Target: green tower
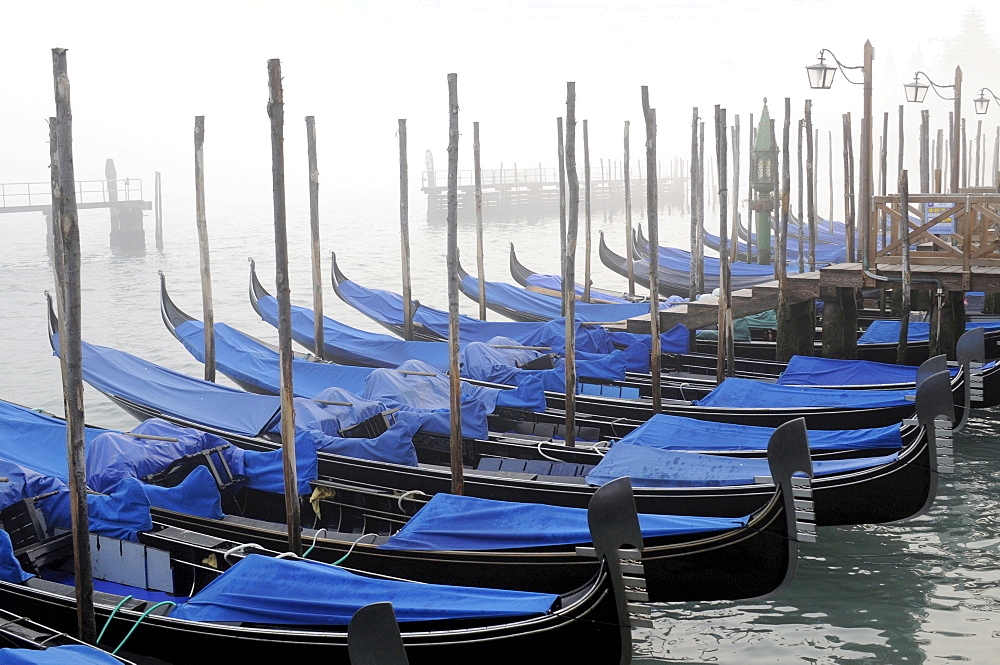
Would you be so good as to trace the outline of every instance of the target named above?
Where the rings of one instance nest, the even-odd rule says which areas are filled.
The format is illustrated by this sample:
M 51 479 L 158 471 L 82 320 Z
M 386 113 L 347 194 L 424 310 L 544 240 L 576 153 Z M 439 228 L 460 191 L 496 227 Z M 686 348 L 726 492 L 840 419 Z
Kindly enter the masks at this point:
M 764 105 L 751 154 L 750 177 L 750 186 L 757 196 L 751 207 L 756 211 L 756 251 L 758 264 L 766 265 L 771 263 L 771 215 L 774 205 L 772 195 L 777 186 L 778 164 L 778 152 L 772 129 L 772 125 L 765 97 Z

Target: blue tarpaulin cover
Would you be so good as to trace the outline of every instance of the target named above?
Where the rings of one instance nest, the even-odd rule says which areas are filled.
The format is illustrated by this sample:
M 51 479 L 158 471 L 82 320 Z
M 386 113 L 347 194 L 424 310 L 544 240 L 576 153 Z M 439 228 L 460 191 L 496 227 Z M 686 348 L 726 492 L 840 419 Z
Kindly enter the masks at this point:
M 120 661 L 109 653 L 96 648 L 81 644 L 52 647 L 45 649 L 21 649 L 7 648 L 0 651 L 0 665 L 122 665 Z
M 526 280 L 529 286 L 545 289 L 561 293 L 562 280 L 561 276 L 550 274 L 533 273 L 527 276 Z M 635 304 L 635 302 L 622 297 L 616 296 L 604 291 L 599 292 L 592 290 L 591 292 L 592 300 L 596 302 L 602 302 L 610 304 Z M 580 284 L 575 284 L 575 292 L 578 300 L 584 295 L 584 287 Z
M 166 414 L 227 431 L 252 436 L 262 433 L 280 410 L 280 398 L 276 396 L 251 394 L 237 389 L 198 379 L 164 368 L 122 351 L 82 342 L 83 377 L 86 382 L 105 393 L 125 398 L 137 404 L 155 403 L 157 409 Z M 54 341 L 58 349 L 58 335 L 54 335 Z
M 677 452 L 619 442 L 614 444 L 598 465 L 587 476 L 587 482 L 592 485 L 601 485 L 623 476 L 629 476 L 634 487 L 674 487 L 725 486 L 753 484 L 755 477 L 770 476 L 768 460 L 759 458 L 741 458 L 686 452 Z M 813 472 L 818 476 L 872 467 L 891 462 L 898 458 L 897 453 L 885 456 L 852 458 L 840 460 L 813 461 Z
M 496 336 L 502 336 L 517 340 L 519 344 L 527 346 L 549 346 L 555 350 L 565 347 L 564 323 L 561 319 L 544 323 L 483 321 L 466 315 L 459 315 L 460 338 L 462 342 L 480 341 L 485 342 Z M 403 325 L 402 296 L 383 290 L 365 288 L 347 279 L 338 284 L 338 289 L 346 302 L 374 320 L 397 326 Z M 577 350 L 604 353 L 611 352 L 615 348 L 605 330 L 599 326 L 586 326 L 579 324 L 576 330 Z M 444 339 L 448 337 L 448 312 L 420 305 L 413 314 L 414 321 Z
M 0 529 L 0 580 L 6 582 L 18 584 L 34 576 L 27 573 L 22 569 L 14 554 L 12 543 L 8 533 Z
M 236 564 L 171 613 L 171 618 L 208 622 L 230 621 L 285 625 L 323 625 L 346 626 L 356 611 L 365 605 L 377 602 L 391 602 L 398 622 L 487 617 L 525 616 L 545 614 L 559 596 L 548 594 L 419 583 L 363 577 L 331 565 L 307 560 L 280 559 L 251 554 Z
M 639 445 L 667 450 L 686 451 L 766 450 L 774 428 L 715 422 L 662 414 L 656 414 L 646 422 L 621 439 L 620 443 Z M 891 425 L 887 427 L 841 431 L 833 430 L 810 430 L 807 435 L 811 450 L 838 450 L 879 448 L 888 449 L 901 449 L 902 443 L 899 425 Z
M 501 282 L 486 281 L 485 288 L 487 301 L 517 312 L 522 312 L 546 319 L 559 319 L 562 315 L 562 301 L 559 297 L 529 291 L 519 286 Z M 616 322 L 650 313 L 650 305 L 641 303 L 592 303 L 576 302 L 575 307 L 575 319 L 579 321 L 596 322 Z M 478 300 L 479 287 L 477 278 L 467 275 L 461 279 L 461 287 L 464 293 L 470 297 Z M 661 310 L 673 305 L 671 303 L 661 303 Z
M 784 386 L 742 378 L 730 377 L 703 398 L 694 402 L 697 406 L 743 408 L 823 407 L 832 408 L 870 408 L 894 406 L 913 405 L 912 397 L 916 390 L 842 390 L 813 387 Z
M 473 551 L 524 548 L 591 543 L 586 509 L 500 501 L 439 493 L 418 511 L 381 549 Z M 651 537 L 733 529 L 747 525 L 747 518 L 720 518 L 641 514 L 639 518 L 644 537 Z
M 787 367 L 778 378 L 777 383 L 783 385 L 843 386 L 915 383 L 918 368 L 914 366 L 900 365 L 862 360 L 846 360 L 794 355 L 789 361 Z
M 900 321 L 896 320 L 875 320 L 868 327 L 858 340 L 858 344 L 873 344 L 880 343 L 897 344 L 899 340 Z M 908 323 L 908 341 L 918 341 L 929 340 L 930 322 L 912 322 Z M 987 332 L 1000 329 L 1000 321 L 975 321 L 966 323 L 966 330 L 971 330 L 977 328 L 983 328 Z

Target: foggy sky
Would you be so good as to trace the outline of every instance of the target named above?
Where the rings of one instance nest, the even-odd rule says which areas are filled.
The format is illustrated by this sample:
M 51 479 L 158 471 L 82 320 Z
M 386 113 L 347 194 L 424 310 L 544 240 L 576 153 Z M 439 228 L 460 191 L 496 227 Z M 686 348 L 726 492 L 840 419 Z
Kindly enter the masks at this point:
M 910 80 L 916 52 L 931 66 L 944 38 L 958 33 L 964 10 L 977 7 L 991 25 L 999 25 L 1000 11 L 993 3 L 915 1 L 905 4 L 851 0 L 745 2 L 670 0 L 659 2 L 547 1 L 261 2 L 56 2 L 6 5 L 3 20 L 10 29 L 0 44 L 6 71 L 0 115 L 0 182 L 47 181 L 47 117 L 54 113 L 50 48 L 67 47 L 72 94 L 75 166 L 78 179 L 100 179 L 106 157 L 115 157 L 120 177 L 142 178 L 150 199 L 154 171 L 163 172 L 167 219 L 193 220 L 193 116 L 206 115 L 205 162 L 209 216 L 270 208 L 270 148 L 266 59 L 280 57 L 284 77 L 286 162 L 289 209 L 294 212 L 307 207 L 304 115 L 316 115 L 323 208 L 346 217 L 360 206 L 385 208 L 390 219 L 398 205 L 397 118 L 408 118 L 411 208 L 421 210 L 420 179 L 426 148 L 433 151 L 438 169 L 447 168 L 447 73 L 458 72 L 463 170 L 472 166 L 472 121 L 480 121 L 484 167 L 555 165 L 555 118 L 565 114 L 565 81 L 576 81 L 579 119 L 589 118 L 592 159 L 621 157 L 623 120 L 632 120 L 632 158 L 642 157 L 641 85 L 648 85 L 659 123 L 658 150 L 661 161 L 689 153 L 691 108 L 697 105 L 710 128 L 715 103 L 747 123 L 766 97 L 780 128 L 784 96 L 792 99 L 793 123 L 801 116 L 803 100 L 812 97 L 816 126 L 839 137 L 841 113 L 861 114 L 861 88 L 839 79 L 831 91 L 810 91 L 803 70 L 825 46 L 848 65 L 860 65 L 865 38 L 875 44 L 876 117 L 902 103 L 902 84 Z M 950 104 L 928 95 L 933 130 L 946 122 Z M 973 91 L 985 85 L 1000 91 L 1000 65 L 994 81 L 966 81 L 965 106 L 971 119 Z M 940 82 L 951 81 L 952 71 L 929 71 Z M 1000 112 L 994 108 L 984 124 L 992 132 Z M 916 133 L 906 157 L 916 169 Z M 916 122 L 921 106 L 908 105 L 908 118 Z

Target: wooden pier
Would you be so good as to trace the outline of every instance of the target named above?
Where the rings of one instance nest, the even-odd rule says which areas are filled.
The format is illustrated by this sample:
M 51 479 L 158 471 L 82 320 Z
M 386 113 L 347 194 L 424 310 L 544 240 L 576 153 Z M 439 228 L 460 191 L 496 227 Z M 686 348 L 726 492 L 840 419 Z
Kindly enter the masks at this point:
M 126 251 L 142 251 L 145 247 L 145 238 L 143 226 L 143 211 L 152 210 L 153 202 L 143 200 L 142 180 L 132 178 L 118 179 L 113 161 L 109 159 L 106 164 L 105 180 L 76 181 L 75 188 L 78 209 L 108 209 L 110 217 L 110 241 L 112 249 Z M 0 183 L 0 214 L 36 212 L 42 212 L 48 230 L 48 242 L 51 250 L 52 199 L 50 182 L 34 183 Z
M 541 167 L 526 168 L 516 166 L 481 171 L 483 214 L 539 215 L 558 211 L 560 186 L 557 169 Z M 600 162 L 592 166 L 591 197 L 592 204 L 614 210 L 624 210 L 625 190 L 622 163 Z M 683 212 L 687 211 L 688 191 L 688 176 L 682 175 L 685 167 L 681 160 L 675 160 L 660 167 L 661 173 L 665 167 L 669 175 L 659 177 L 660 188 L 659 205 L 661 210 Z M 444 218 L 447 201 L 446 172 L 433 170 L 433 161 L 429 156 L 426 160 L 429 169 L 422 172 L 422 192 L 426 195 L 428 219 Z M 471 216 L 475 211 L 475 171 L 459 171 L 458 194 L 459 214 Z M 643 215 L 646 196 L 646 179 L 642 170 L 633 169 L 630 184 L 637 215 Z

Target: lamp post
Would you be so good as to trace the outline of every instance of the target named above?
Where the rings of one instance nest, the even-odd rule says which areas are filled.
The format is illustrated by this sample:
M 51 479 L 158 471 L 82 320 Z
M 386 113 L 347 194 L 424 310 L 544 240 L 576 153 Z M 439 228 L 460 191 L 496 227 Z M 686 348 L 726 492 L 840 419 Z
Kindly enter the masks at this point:
M 988 110 L 990 100 L 987 98 L 985 93 L 989 93 L 992 98 L 1000 103 L 1000 98 L 988 88 L 980 88 L 979 95 L 974 101 L 975 109 L 977 114 L 985 114 Z
M 868 271 L 870 260 L 875 252 L 875 235 L 870 233 L 872 193 L 873 189 L 872 174 L 872 63 L 874 56 L 874 49 L 869 41 L 865 41 L 863 65 L 850 67 L 842 64 L 830 50 L 822 49 L 818 55 L 818 64 L 806 67 L 811 89 L 830 89 L 838 69 L 844 74 L 844 78 L 854 85 L 863 85 L 863 117 L 861 131 L 861 161 L 859 177 L 859 201 L 858 210 L 864 242 L 862 246 L 862 262 L 864 271 Z M 862 71 L 862 81 L 852 81 L 847 75 L 847 69 Z M 826 54 L 832 58 L 836 66 L 826 64 L 825 59 Z
M 908 102 L 922 103 L 929 88 L 933 88 L 935 92 L 941 99 L 954 102 L 954 118 L 951 139 L 951 150 L 950 185 L 952 193 L 956 193 L 959 188 L 959 181 L 962 141 L 960 136 L 961 116 L 961 96 L 962 72 L 960 67 L 956 66 L 954 84 L 950 85 L 937 84 L 925 73 L 919 70 L 915 73 L 913 82 L 904 84 L 905 95 Z M 952 88 L 954 97 L 946 97 L 938 91 L 943 88 Z M 979 113 L 979 98 L 976 102 L 977 113 Z M 928 83 L 921 83 L 921 77 L 925 78 Z
M 771 195 L 774 189 L 778 172 L 777 156 L 777 146 L 771 128 L 766 97 L 754 144 L 751 151 L 750 186 L 757 195 L 757 201 L 750 206 L 757 213 L 756 234 L 757 264 L 768 266 L 771 262 L 770 240 L 771 236 L 770 217 L 773 206 Z

